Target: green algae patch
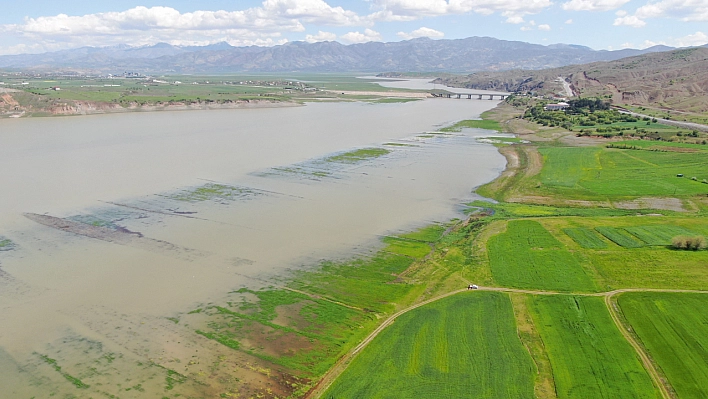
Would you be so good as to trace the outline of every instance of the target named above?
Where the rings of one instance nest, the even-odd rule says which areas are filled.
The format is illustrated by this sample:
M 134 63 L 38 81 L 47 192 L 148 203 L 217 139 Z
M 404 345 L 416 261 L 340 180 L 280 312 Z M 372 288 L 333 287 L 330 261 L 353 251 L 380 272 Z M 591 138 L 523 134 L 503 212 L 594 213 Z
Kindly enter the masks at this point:
M 9 251 L 15 248 L 15 245 L 13 241 L 4 237 L 0 236 L 0 251 Z
M 451 126 L 440 129 L 440 131 L 445 132 L 459 132 L 465 128 L 477 128 L 481 129 L 492 130 L 500 132 L 503 130 L 499 122 L 491 120 L 464 120 L 459 122 L 458 122 Z
M 376 158 L 389 154 L 392 151 L 382 148 L 363 148 L 352 151 L 347 152 L 337 155 L 335 155 L 325 159 L 326 162 L 332 162 L 339 163 L 352 164 Z
M 41 359 L 47 364 L 49 365 L 63 377 L 77 388 L 83 389 L 90 387 L 79 379 L 62 370 L 62 367 L 58 365 L 57 360 L 50 358 L 46 355 L 38 354 Z
M 264 194 L 255 190 L 249 188 L 232 186 L 223 184 L 212 183 L 208 183 L 202 186 L 181 191 L 167 196 L 168 198 L 179 201 L 192 202 L 212 201 L 235 200 L 245 199 Z

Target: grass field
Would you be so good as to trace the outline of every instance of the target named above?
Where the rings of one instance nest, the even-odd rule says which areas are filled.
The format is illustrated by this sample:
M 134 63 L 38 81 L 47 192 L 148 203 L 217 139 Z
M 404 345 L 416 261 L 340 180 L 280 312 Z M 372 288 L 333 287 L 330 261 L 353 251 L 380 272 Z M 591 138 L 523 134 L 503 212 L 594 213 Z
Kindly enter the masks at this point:
M 627 248 L 639 248 L 644 246 L 644 242 L 640 240 L 636 237 L 624 229 L 620 228 L 610 227 L 600 226 L 602 227 L 596 227 L 595 230 L 604 236 L 609 240 L 622 247 Z
M 708 162 L 708 152 L 699 149 L 695 152 L 631 150 L 627 149 L 611 149 L 592 147 L 565 148 L 561 147 L 546 147 L 539 150 L 544 156 L 544 166 L 537 178 L 540 185 L 539 193 L 573 199 L 610 200 L 633 198 L 644 196 L 685 196 L 708 194 L 708 184 L 703 184 L 702 179 L 708 179 L 708 170 L 704 167 Z M 682 173 L 684 178 L 676 177 Z
M 688 236 L 694 236 L 697 234 L 690 230 L 678 226 L 666 225 L 639 225 L 626 227 L 623 229 L 651 246 L 667 246 L 671 244 L 672 238 L 683 235 Z
M 540 289 L 564 291 L 591 291 L 595 289 L 593 281 L 584 271 L 577 257 L 569 251 L 538 222 L 529 220 L 513 220 L 508 223 L 506 232 L 491 237 L 488 242 L 488 253 L 491 271 L 495 282 L 502 286 L 532 289 Z
M 652 210 L 628 210 L 622 209 L 600 208 L 565 207 L 517 203 L 502 203 L 504 202 L 493 203 L 479 200 L 468 204 L 472 210 L 483 210 L 492 213 L 489 218 L 500 218 L 507 219 L 564 216 L 586 216 L 590 217 L 619 216 L 635 215 L 645 213 L 655 213 L 658 211 Z
M 584 248 L 589 249 L 603 249 L 608 247 L 607 243 L 601 239 L 601 238 L 595 231 L 585 228 L 567 228 L 562 230 L 570 237 L 579 245 Z
M 624 315 L 641 342 L 667 378 L 679 398 L 686 399 L 708 398 L 708 295 L 697 294 L 653 293 L 627 293 L 619 296 L 618 302 Z
M 533 362 L 517 336 L 511 304 L 505 294 L 473 292 L 456 295 L 419 308 L 401 316 L 393 325 L 385 330 L 353 360 L 349 367 L 322 397 L 327 399 L 350 398 L 462 398 L 467 397 L 482 398 L 533 398 L 533 376 L 535 372 Z
M 587 270 L 593 271 L 593 277 L 598 287 L 603 290 L 609 290 L 621 288 L 663 288 L 708 289 L 708 251 L 678 251 L 664 245 L 652 246 L 633 238 L 641 246 L 634 248 L 625 248 L 603 238 L 607 244 L 607 248 L 593 249 L 585 248 L 566 234 L 566 230 L 573 229 L 590 230 L 599 236 L 595 229 L 601 227 L 625 231 L 636 227 L 647 231 L 688 231 L 705 234 L 706 224 L 703 217 L 670 216 L 652 217 L 623 216 L 625 217 L 568 217 L 538 218 L 539 222 L 580 259 L 583 266 Z
M 536 327 L 542 338 L 551 363 L 558 398 L 660 398 L 660 395 L 633 349 L 617 329 L 600 297 L 552 296 L 535 296 L 530 299 L 532 303 L 532 312 Z

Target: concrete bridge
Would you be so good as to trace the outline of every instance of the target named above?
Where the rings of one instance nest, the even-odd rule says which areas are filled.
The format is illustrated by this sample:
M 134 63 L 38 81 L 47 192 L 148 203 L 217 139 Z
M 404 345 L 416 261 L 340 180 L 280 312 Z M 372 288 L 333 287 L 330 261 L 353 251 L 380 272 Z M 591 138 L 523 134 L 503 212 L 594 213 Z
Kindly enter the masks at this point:
M 464 98 L 471 99 L 475 98 L 481 100 L 486 97 L 489 100 L 494 100 L 495 97 L 497 97 L 501 100 L 503 100 L 510 95 L 508 94 L 501 94 L 479 93 L 456 93 L 444 91 L 440 91 L 436 92 L 430 92 L 430 94 L 437 98 L 453 98 L 460 99 Z

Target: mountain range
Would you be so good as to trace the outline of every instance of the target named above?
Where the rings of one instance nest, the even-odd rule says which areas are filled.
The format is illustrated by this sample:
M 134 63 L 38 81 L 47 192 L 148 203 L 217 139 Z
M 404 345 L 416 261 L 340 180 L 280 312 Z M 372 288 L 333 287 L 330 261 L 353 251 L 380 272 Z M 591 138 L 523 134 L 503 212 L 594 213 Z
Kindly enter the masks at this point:
M 613 51 L 592 49 L 584 46 L 564 44 L 542 45 L 484 37 L 472 37 L 456 40 L 419 38 L 400 42 L 374 42 L 346 45 L 336 42 L 293 42 L 271 47 L 234 47 L 225 42 L 204 46 L 176 46 L 164 43 L 141 47 L 122 45 L 107 47 L 87 47 L 40 54 L 0 55 L 0 68 L 45 71 L 69 70 L 120 73 L 126 71 L 146 73 L 219 73 L 242 72 L 372 72 L 395 71 L 420 72 L 466 72 L 520 69 L 536 70 L 599 61 L 608 61 L 641 54 L 671 50 L 669 46 L 655 46 L 643 50 L 627 49 Z
M 573 94 L 589 97 L 599 96 L 611 99 L 616 104 L 650 105 L 687 112 L 700 113 L 708 112 L 708 47 L 685 48 L 636 56 L 605 62 L 598 62 L 541 70 L 513 70 L 492 72 L 486 71 L 478 72 L 465 76 L 448 76 L 435 81 L 449 86 L 512 92 L 533 92 L 537 94 L 567 96 L 566 88 L 572 90 Z

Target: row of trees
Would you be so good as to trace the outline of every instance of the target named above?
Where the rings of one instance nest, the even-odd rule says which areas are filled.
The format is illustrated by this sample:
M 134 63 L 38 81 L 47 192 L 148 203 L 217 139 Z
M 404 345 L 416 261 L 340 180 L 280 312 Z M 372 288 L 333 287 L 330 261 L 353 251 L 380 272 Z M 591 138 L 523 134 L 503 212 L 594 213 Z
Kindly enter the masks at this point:
M 677 236 L 672 239 L 672 246 L 677 249 L 690 250 L 702 250 L 708 248 L 708 243 L 705 237 L 701 236 L 689 237 L 691 236 Z

